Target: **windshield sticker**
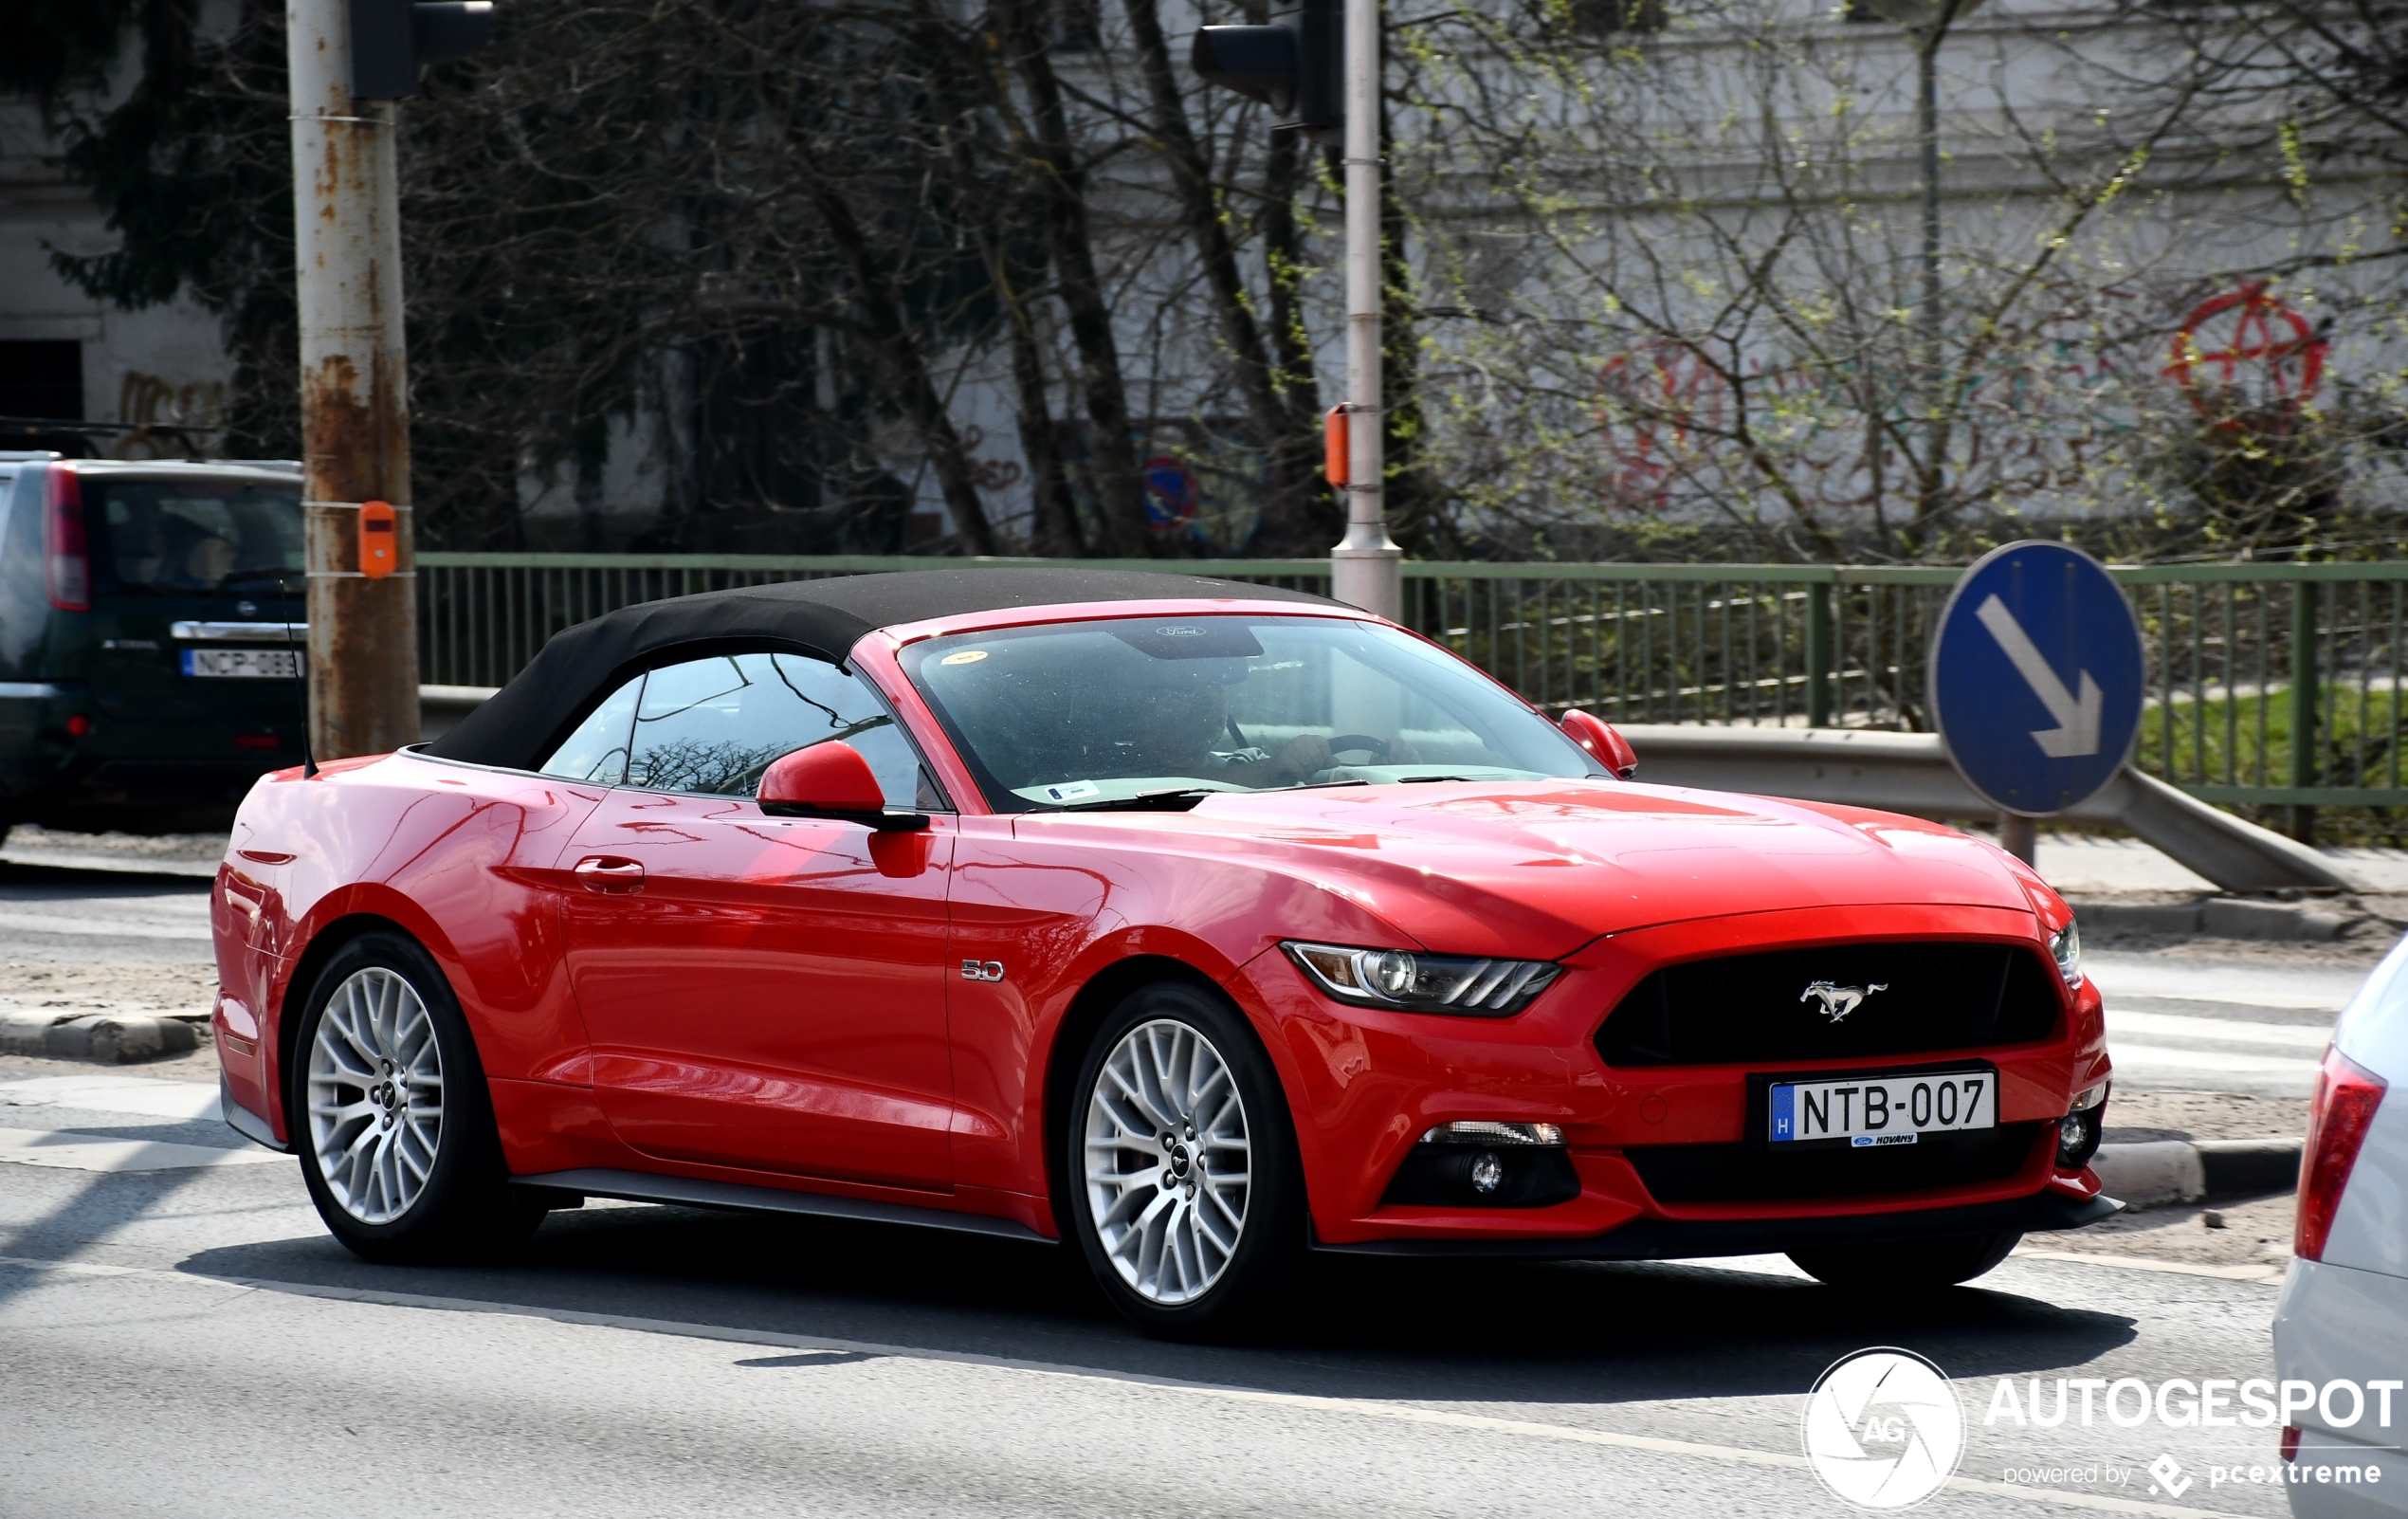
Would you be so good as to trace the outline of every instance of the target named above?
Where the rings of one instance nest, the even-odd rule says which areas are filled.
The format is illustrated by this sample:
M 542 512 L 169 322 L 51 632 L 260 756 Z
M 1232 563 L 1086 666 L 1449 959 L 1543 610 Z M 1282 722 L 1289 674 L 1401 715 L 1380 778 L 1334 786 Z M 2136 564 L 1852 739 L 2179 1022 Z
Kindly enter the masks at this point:
M 939 661 L 940 665 L 949 666 L 967 665 L 985 660 L 989 657 L 988 651 L 983 650 L 966 650 L 948 654 Z
M 1042 789 L 1047 799 L 1057 802 L 1063 802 L 1096 796 L 1101 789 L 1092 781 L 1083 780 L 1048 786 Z

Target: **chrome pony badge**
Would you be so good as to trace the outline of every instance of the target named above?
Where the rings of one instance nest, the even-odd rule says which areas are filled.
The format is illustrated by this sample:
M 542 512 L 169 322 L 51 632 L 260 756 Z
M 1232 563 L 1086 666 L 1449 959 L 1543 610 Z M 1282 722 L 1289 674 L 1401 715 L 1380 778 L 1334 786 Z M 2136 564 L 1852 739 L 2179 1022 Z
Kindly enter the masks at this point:
M 1816 980 L 1809 983 L 1801 993 L 1798 1000 L 1818 999 L 1820 1011 L 1833 1025 L 1840 1022 L 1871 995 L 1888 989 L 1887 983 L 1876 983 L 1862 987 L 1842 986 L 1828 980 Z

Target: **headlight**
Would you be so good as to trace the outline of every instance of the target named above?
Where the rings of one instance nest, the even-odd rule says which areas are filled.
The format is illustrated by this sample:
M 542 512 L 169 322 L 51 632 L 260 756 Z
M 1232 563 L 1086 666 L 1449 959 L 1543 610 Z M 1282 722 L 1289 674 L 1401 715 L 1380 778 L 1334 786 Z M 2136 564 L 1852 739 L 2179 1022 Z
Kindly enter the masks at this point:
M 1324 993 L 1348 1003 L 1410 1011 L 1478 1016 L 1507 1016 L 1523 1008 L 1560 974 L 1560 966 L 1545 961 L 1445 956 L 1388 949 L 1367 949 L 1289 942 L 1281 947 Z
M 2066 926 L 2051 939 L 2051 948 L 2058 969 L 2069 988 L 2079 988 L 2083 982 L 2081 968 L 2081 949 L 2077 924 L 2070 920 Z

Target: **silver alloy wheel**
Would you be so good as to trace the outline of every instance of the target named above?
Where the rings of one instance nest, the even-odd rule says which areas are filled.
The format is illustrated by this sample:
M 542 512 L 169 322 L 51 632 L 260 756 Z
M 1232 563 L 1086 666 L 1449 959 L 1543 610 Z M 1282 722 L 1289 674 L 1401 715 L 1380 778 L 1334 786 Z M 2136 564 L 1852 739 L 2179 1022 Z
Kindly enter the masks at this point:
M 1160 1019 L 1140 1024 L 1125 1034 L 1100 1067 L 1087 1106 L 1084 1144 L 1087 1201 L 1100 1242 L 1123 1282 L 1150 1303 L 1171 1307 L 1193 1301 L 1211 1290 L 1226 1270 L 1243 1235 L 1250 1185 L 1250 1152 L 1244 1103 L 1226 1061 L 1201 1032 L 1181 1021 Z
M 444 1093 L 442 1066 L 433 1022 L 420 995 L 398 972 L 373 965 L 348 977 L 327 1000 L 310 1050 L 306 1095 L 310 1141 L 321 1176 L 339 1207 L 363 1224 L 386 1224 L 401 1217 L 421 1195 L 432 1172 L 440 1145 Z

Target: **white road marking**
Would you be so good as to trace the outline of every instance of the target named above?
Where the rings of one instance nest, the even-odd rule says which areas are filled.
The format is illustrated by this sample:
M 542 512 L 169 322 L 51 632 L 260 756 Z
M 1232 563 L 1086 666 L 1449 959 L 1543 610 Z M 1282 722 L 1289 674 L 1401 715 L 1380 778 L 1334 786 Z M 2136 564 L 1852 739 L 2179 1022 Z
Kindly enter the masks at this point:
M 2271 1264 L 2216 1265 L 2171 1261 L 2101 1252 L 2078 1252 L 2019 1246 L 2012 1254 L 2015 1258 L 2030 1258 L 2220 1278 L 2228 1280 L 2279 1284 L 2287 1268 Z
M 182 1120 L 212 1120 L 222 1118 L 217 1087 L 210 1083 L 171 1081 L 109 1075 L 74 1075 L 0 1082 L 0 1107 L 61 1107 L 74 1109 L 134 1114 Z
M 1769 1467 L 1812 1471 L 1804 1455 L 1501 1418 L 1371 1400 L 1286 1393 L 1017 1359 L 631 1316 L 430 1295 L 87 1263 L 0 1256 L 0 1266 L 74 1276 L 128 1278 L 243 1290 L 265 1290 L 367 1305 L 493 1314 L 749 1345 L 935 1362 L 1098 1382 L 1231 1401 Z M 2241 1519 L 2226 1512 L 2062 1490 L 2026 1487 L 1960 1476 L 1947 1479 L 1947 1488 L 2049 1506 L 2178 1519 Z
M 64 1130 L 0 1128 L 0 1162 L 78 1170 L 116 1173 L 192 1169 L 282 1161 L 287 1158 L 254 1146 L 236 1149 L 166 1142 L 133 1140 Z
M 2110 1007 L 2106 1020 L 2111 1046 L 2123 1033 L 2204 1039 L 2220 1044 L 2252 1044 L 2321 1052 L 2330 1040 L 2331 1031 L 2328 1027 L 2267 1023 L 2168 1014 L 2117 1011 Z
M 2318 1068 L 2319 1061 L 2253 1053 L 2180 1049 L 2145 1044 L 2129 1044 L 2110 1039 L 2109 1053 L 2117 1073 L 2131 1074 L 2148 1069 L 2294 1077 L 2304 1093 Z
M 51 935 L 77 937 L 158 939 L 207 943 L 212 935 L 206 919 L 188 924 L 119 919 L 96 920 L 91 918 L 0 910 L 0 928 Z

